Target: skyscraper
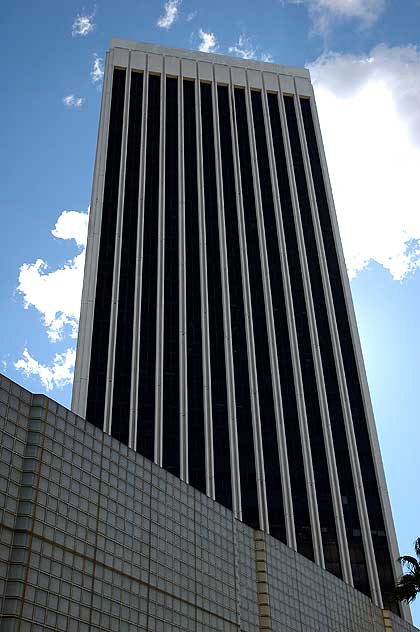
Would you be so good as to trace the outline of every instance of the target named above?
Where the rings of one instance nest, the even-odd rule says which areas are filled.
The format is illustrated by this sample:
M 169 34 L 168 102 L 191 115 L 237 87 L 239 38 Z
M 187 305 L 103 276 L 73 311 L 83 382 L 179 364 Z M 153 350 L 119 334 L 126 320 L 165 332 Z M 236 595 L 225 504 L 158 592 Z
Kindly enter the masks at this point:
M 307 70 L 115 39 L 107 57 L 92 198 L 72 407 L 74 412 L 228 508 L 248 526 L 265 531 L 369 596 L 377 606 L 392 607 L 389 594 L 395 582 L 397 546 L 384 476 L 309 74 Z

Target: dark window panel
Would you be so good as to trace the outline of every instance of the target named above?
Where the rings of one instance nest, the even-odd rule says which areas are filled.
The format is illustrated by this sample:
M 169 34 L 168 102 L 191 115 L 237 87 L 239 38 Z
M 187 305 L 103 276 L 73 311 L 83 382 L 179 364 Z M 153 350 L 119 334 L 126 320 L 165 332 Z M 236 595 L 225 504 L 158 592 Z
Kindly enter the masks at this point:
M 297 121 L 294 98 L 285 95 L 284 99 L 299 205 L 300 214 L 310 277 L 325 385 L 342 501 L 354 583 L 356 587 L 370 597 L 370 591 L 362 539 L 349 453 L 339 389 L 327 311 L 312 215 Z M 317 423 L 319 406 L 315 416 L 313 406 L 307 407 L 310 412 L 309 421 L 311 431 L 312 424 Z
M 291 350 L 286 309 L 284 288 L 281 279 L 281 262 L 271 181 L 262 103 L 260 93 L 252 92 L 252 101 L 258 160 L 265 232 L 271 288 L 274 322 L 276 337 L 284 421 L 289 462 L 290 478 L 298 550 L 312 556 L 311 531 L 300 430 L 295 388 Z M 270 104 L 277 106 L 276 95 L 269 95 Z M 279 142 L 278 133 L 280 128 L 276 127 L 273 131 L 275 142 Z M 285 166 L 284 162 L 279 167 L 283 170 Z
M 100 240 L 93 328 L 86 415 L 87 420 L 99 428 L 103 428 L 109 336 L 115 245 L 116 221 L 117 214 L 122 135 L 124 108 L 124 100 L 126 71 L 121 69 L 114 69 L 112 91 L 105 177 Z
M 200 251 L 198 206 L 197 151 L 195 95 L 195 83 L 184 79 L 183 84 L 184 108 L 184 166 L 185 188 L 186 275 L 187 335 L 187 379 L 188 401 L 188 447 L 189 483 L 201 491 L 206 492 L 205 451 L 205 443 L 203 397 L 202 347 L 200 273 Z
M 223 308 L 219 238 L 217 196 L 213 119 L 212 90 L 212 85 L 202 83 L 200 87 L 201 93 L 201 111 L 205 212 L 205 220 L 207 260 L 208 309 L 210 348 L 211 382 L 213 438 L 215 487 L 215 496 L 217 501 L 231 509 L 232 503 L 229 430 L 228 421 L 226 375 L 224 344 Z
M 251 305 L 258 385 L 261 430 L 264 458 L 264 465 L 270 533 L 282 541 L 286 541 L 285 523 L 279 457 L 270 361 L 261 265 L 255 199 L 253 184 L 252 162 L 248 129 L 245 91 L 236 87 L 235 92 L 236 123 L 237 127 L 244 216 L 248 258 L 248 265 L 251 299 Z
M 309 98 L 300 100 L 306 136 L 325 251 L 342 352 L 359 457 L 377 566 L 381 587 L 384 606 L 393 610 L 396 614 L 400 614 L 400 609 L 391 599 L 390 594 L 394 586 L 394 579 L 391 560 L 385 530 L 385 526 L 371 448 L 359 377 L 341 277 L 322 168 Z
M 175 475 L 180 476 L 180 406 L 179 383 L 179 258 L 178 212 L 179 208 L 178 171 L 178 80 L 174 78 L 166 78 L 166 127 L 165 150 L 165 243 L 164 292 L 164 342 L 163 377 L 163 467 Z
M 139 181 L 140 147 L 141 139 L 142 117 L 143 75 L 132 71 L 131 76 L 128 135 L 127 148 L 125 182 L 125 191 L 123 215 L 123 224 L 119 286 L 118 313 L 115 358 L 113 400 L 111 435 L 128 445 L 131 383 L 132 352 L 136 263 Z
M 159 195 L 159 174 L 160 102 L 160 76 L 149 75 L 147 127 L 146 170 L 144 212 L 142 288 L 141 305 L 140 340 L 137 437 L 137 451 L 150 460 L 154 460 L 155 412 L 155 379 L 156 357 L 156 321 L 158 229 Z
M 311 373 L 305 375 L 305 368 L 313 362 L 311 350 L 301 267 L 300 262 L 289 179 L 288 175 L 282 128 L 277 95 L 269 94 L 268 101 L 279 191 L 280 197 L 282 221 L 285 239 L 288 265 L 291 287 L 300 362 L 303 382 L 307 384 Z M 296 533 L 298 550 L 303 552 L 308 548 L 312 558 L 313 550 L 308 502 L 305 487 L 304 468 L 297 409 L 294 405 L 289 393 L 284 403 L 289 406 L 284 415 L 289 461 L 289 468 L 292 490 Z M 291 358 L 284 354 L 284 344 L 280 346 L 279 358 L 280 374 L 282 385 L 282 390 L 287 387 L 287 375 L 292 373 L 292 367 Z M 309 381 L 309 385 L 313 386 L 313 382 Z
M 244 522 L 254 528 L 259 528 L 259 518 L 255 463 L 248 366 L 241 267 L 235 180 L 233 156 L 233 145 L 230 115 L 229 90 L 226 86 L 217 86 L 221 149 L 222 176 L 223 184 L 224 213 L 226 236 L 232 336 L 232 342 L 235 388 L 236 415 L 238 434 L 238 445 L 240 473 L 242 516 Z

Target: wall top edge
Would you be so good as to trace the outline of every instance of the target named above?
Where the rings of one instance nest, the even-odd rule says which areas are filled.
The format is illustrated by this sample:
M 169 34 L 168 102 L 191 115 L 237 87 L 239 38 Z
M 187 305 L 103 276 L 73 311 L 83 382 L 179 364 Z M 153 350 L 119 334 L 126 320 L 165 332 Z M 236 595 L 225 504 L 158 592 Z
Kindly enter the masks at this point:
M 297 77 L 305 78 L 310 80 L 310 72 L 305 68 L 288 66 L 267 62 L 245 59 L 213 53 L 206 53 L 179 48 L 174 48 L 155 44 L 132 40 L 117 38 L 112 38 L 110 44 L 110 49 L 119 48 L 163 55 L 167 55 L 184 59 L 190 59 L 196 61 L 206 61 L 211 63 L 256 70 Z

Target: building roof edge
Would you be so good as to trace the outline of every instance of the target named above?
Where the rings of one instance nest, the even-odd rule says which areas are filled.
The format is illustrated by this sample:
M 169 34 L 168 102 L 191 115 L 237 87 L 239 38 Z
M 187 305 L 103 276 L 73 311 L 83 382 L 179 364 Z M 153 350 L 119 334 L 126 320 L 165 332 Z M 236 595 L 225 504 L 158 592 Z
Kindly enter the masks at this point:
M 193 51 L 186 49 L 164 46 L 156 44 L 139 41 L 112 37 L 110 44 L 110 48 L 120 48 L 164 55 L 170 55 L 182 58 L 213 63 L 263 71 L 292 76 L 305 78 L 310 80 L 310 73 L 306 68 L 289 66 L 274 63 L 241 58 L 215 53 L 206 53 L 199 51 Z

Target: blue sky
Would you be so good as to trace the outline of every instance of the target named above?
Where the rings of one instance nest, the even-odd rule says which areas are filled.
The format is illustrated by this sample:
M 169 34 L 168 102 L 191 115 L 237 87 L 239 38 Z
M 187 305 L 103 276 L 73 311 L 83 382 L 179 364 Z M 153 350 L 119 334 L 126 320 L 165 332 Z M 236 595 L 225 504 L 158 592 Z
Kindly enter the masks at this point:
M 270 0 L 231 2 L 190 0 L 148 3 L 136 0 L 102 0 L 94 3 L 5 0 L 2 6 L 3 75 L 1 108 L 4 127 L 0 151 L 2 228 L 0 310 L 0 370 L 32 391 L 43 392 L 69 406 L 83 264 L 86 216 L 89 203 L 100 102 L 102 64 L 111 36 L 256 58 L 291 65 L 308 65 L 314 78 L 321 123 L 386 472 L 401 552 L 411 553 L 413 540 L 420 535 L 420 505 L 416 488 L 418 478 L 420 337 L 418 323 L 420 305 L 420 219 L 418 174 L 420 165 L 420 0 Z M 420 603 L 412 611 L 420 626 Z

